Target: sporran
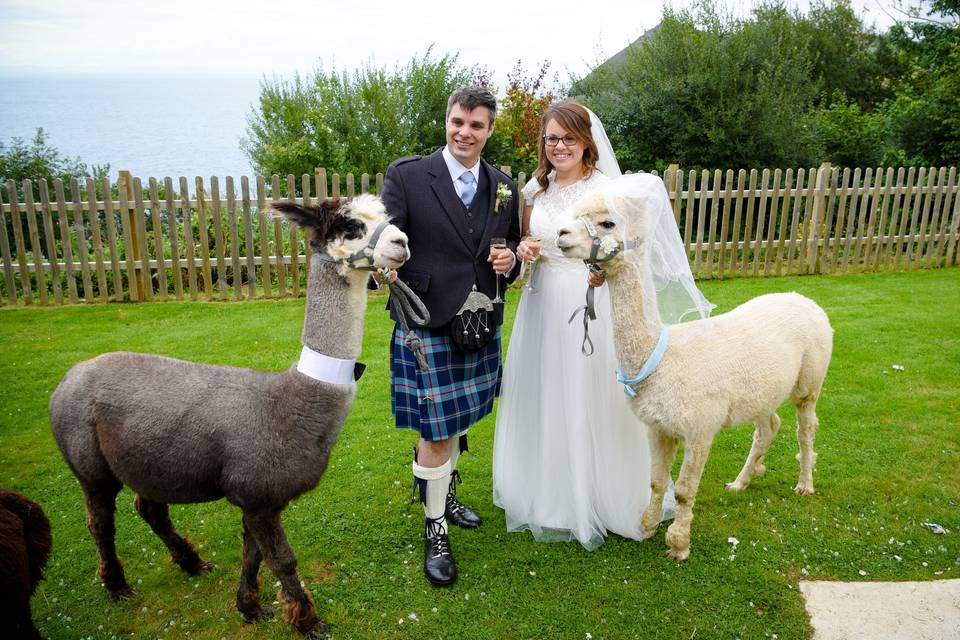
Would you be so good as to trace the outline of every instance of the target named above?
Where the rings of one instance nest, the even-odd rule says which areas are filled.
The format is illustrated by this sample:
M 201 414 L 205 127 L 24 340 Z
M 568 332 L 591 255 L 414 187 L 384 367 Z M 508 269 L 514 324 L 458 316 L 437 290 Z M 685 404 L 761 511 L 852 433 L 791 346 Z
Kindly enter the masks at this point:
M 494 336 L 493 303 L 490 298 L 477 290 L 475 284 L 461 308 L 450 322 L 450 336 L 453 343 L 461 350 L 468 353 L 478 351 L 486 347 Z

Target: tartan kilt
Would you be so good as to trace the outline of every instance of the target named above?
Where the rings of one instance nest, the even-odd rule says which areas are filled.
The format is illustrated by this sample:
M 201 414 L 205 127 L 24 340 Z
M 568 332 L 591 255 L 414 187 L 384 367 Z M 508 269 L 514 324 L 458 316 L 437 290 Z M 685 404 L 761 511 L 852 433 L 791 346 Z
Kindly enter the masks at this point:
M 500 395 L 502 371 L 500 326 L 495 335 L 484 349 L 473 353 L 465 353 L 455 346 L 449 337 L 447 328 L 412 328 L 422 341 L 429 369 L 426 373 L 420 371 L 414 353 L 404 345 L 402 327 L 395 325 L 391 348 L 391 407 L 398 427 L 418 431 L 424 440 L 433 441 L 451 438 L 465 433 L 471 426 L 492 411 L 495 398 Z

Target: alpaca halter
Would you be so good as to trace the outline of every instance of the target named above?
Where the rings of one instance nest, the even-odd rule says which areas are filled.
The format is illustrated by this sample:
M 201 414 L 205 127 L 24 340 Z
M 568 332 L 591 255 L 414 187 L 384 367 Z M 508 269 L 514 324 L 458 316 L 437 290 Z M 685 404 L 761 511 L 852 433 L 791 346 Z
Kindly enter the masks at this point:
M 336 263 L 344 261 L 353 269 L 371 271 L 375 270 L 378 268 L 374 263 L 373 254 L 380 237 L 387 226 L 391 226 L 389 220 L 384 220 L 378 224 L 366 246 L 354 252 L 354 253 L 342 260 L 335 259 L 327 253 L 319 253 L 314 256 L 325 262 Z M 362 260 L 368 261 L 368 265 L 359 265 L 358 262 Z
M 640 244 L 639 238 L 636 238 L 624 241 L 617 241 L 616 244 L 608 249 L 604 249 L 604 257 L 599 257 L 599 253 L 602 248 L 602 241 L 596 228 L 587 215 L 582 215 L 577 218 L 584 226 L 592 241 L 590 257 L 583 261 L 591 265 L 609 261 L 622 251 L 638 248 Z
M 355 360 L 338 359 L 320 353 L 304 345 L 297 366 L 297 371 L 306 376 L 318 381 L 332 384 L 347 385 L 360 378 L 365 367 Z
M 590 257 L 584 260 L 590 270 L 602 277 L 606 275 L 601 263 L 608 261 L 624 250 L 636 248 L 641 242 L 636 238 L 626 241 L 620 241 L 608 251 L 604 251 L 605 257 L 600 258 L 599 253 L 603 244 L 596 228 L 588 216 L 582 215 L 576 219 L 583 223 L 589 236 L 592 240 L 591 252 Z M 581 347 L 582 354 L 586 356 L 592 355 L 594 351 L 594 345 L 589 336 L 589 320 L 596 320 L 595 301 L 595 288 L 588 285 L 586 293 L 586 302 L 584 306 L 576 309 L 568 320 L 568 324 L 572 323 L 578 313 L 583 312 L 584 337 Z
M 657 368 L 668 346 L 669 326 L 663 324 L 658 341 L 653 351 L 642 366 L 638 374 L 634 378 L 629 378 L 618 368 L 616 373 L 617 381 L 623 385 L 625 393 L 630 397 L 636 397 L 637 393 L 633 386 L 639 384 L 649 377 Z M 608 261 L 623 251 L 637 248 L 640 244 L 640 238 L 617 242 L 609 251 L 605 250 L 605 257 L 599 259 L 598 255 L 603 244 L 595 227 L 585 214 L 576 219 L 583 223 L 592 241 L 591 254 L 589 258 L 584 260 L 594 272 L 604 275 L 604 271 L 600 263 Z M 591 355 L 584 351 L 588 342 L 592 354 L 593 346 L 588 335 L 588 320 L 596 318 L 593 306 L 593 289 L 588 286 L 587 297 L 587 304 L 584 308 L 584 327 L 585 335 L 582 350 L 585 355 Z M 576 311 L 569 321 L 573 321 Z
M 661 332 L 658 341 L 653 351 L 642 366 L 638 374 L 633 378 L 627 378 L 625 374 L 618 368 L 616 373 L 617 381 L 623 385 L 625 393 L 631 398 L 636 397 L 637 393 L 633 386 L 639 384 L 649 377 L 656 369 L 662 359 L 668 345 L 669 325 L 662 325 Z

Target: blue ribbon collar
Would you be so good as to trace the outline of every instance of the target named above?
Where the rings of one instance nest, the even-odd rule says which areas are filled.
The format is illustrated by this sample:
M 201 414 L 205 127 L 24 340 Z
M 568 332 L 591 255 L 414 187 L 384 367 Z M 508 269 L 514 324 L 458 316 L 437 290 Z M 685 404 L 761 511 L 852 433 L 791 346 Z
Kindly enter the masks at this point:
M 634 378 L 627 378 L 625 374 L 618 368 L 616 373 L 617 381 L 623 385 L 625 393 L 630 397 L 635 397 L 637 393 L 633 386 L 640 383 L 653 374 L 660 362 L 667 348 L 668 344 L 669 329 L 668 325 L 663 325 L 661 331 L 658 341 L 652 353 L 644 363 L 639 372 Z

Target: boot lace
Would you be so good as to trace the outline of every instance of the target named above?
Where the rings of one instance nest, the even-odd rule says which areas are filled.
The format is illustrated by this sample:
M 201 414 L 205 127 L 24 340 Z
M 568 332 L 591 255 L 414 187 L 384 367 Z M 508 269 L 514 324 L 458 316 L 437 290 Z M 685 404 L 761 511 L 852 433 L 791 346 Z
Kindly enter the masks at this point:
M 457 493 L 456 485 L 462 483 L 462 479 L 457 469 L 454 469 L 451 473 L 451 479 L 447 496 L 447 503 L 457 505 L 458 509 L 460 505 L 456 499 Z
M 430 553 L 431 557 L 435 558 L 443 556 L 449 556 L 451 552 L 448 538 L 441 525 L 442 519 L 425 518 L 425 532 L 430 548 Z

